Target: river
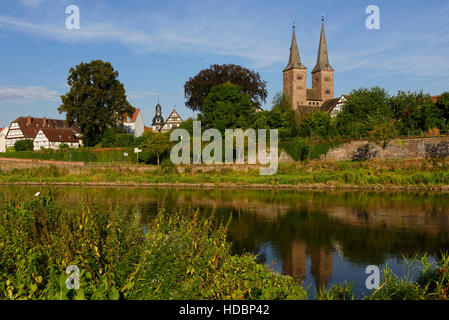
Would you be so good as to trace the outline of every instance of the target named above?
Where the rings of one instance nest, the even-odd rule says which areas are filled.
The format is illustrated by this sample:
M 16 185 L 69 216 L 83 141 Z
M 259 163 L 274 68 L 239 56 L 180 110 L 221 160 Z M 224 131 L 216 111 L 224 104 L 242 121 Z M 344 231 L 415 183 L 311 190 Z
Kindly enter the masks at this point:
M 449 249 L 449 194 L 436 192 L 409 192 L 341 191 L 234 190 L 170 189 L 137 188 L 15 186 L 1 186 L 0 197 L 2 201 L 31 199 L 37 191 L 44 195 L 52 193 L 57 202 L 72 208 L 87 197 L 99 206 L 110 207 L 120 200 L 124 210 L 137 210 L 143 224 L 151 220 L 162 207 L 168 212 L 182 208 L 189 210 L 199 209 L 202 214 L 209 215 L 214 212 L 217 217 L 225 222 L 232 217 L 227 238 L 233 243 L 232 249 L 235 254 L 250 252 L 258 255 L 258 260 L 277 272 L 288 274 L 305 283 L 312 294 L 316 288 L 346 281 L 354 284 L 357 297 L 370 292 L 365 286 L 365 280 L 370 275 L 365 273 L 367 266 L 374 265 L 382 268 L 387 265 L 399 275 L 404 275 L 409 269 L 404 259 L 426 252 L 432 254 Z

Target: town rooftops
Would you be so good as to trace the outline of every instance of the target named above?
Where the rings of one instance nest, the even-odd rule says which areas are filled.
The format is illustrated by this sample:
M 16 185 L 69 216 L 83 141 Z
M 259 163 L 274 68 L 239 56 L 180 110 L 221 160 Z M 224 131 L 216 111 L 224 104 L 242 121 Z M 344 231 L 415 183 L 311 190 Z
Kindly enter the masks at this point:
M 330 112 L 336 107 L 339 102 L 341 98 L 342 97 L 337 97 L 339 98 L 330 99 L 325 101 L 322 106 L 321 105 L 320 111 L 326 112 Z
M 437 103 L 438 99 L 442 96 L 440 95 L 436 96 L 432 96 L 432 98 L 431 96 L 433 103 Z
M 135 122 L 137 118 L 139 113 L 140 113 L 140 109 L 138 108 L 136 108 L 134 113 L 133 113 L 132 117 L 128 117 L 130 116 L 127 114 L 125 114 L 124 118 L 124 122 L 127 123 L 131 123 Z
M 19 117 L 11 123 L 17 123 L 24 137 L 24 138 L 33 139 L 36 135 L 41 129 L 54 129 L 71 130 L 74 134 L 78 134 L 80 131 L 77 126 L 69 126 L 66 121 L 62 120 L 55 119 L 39 118 L 34 118 L 30 116 L 26 117 Z
M 72 129 L 58 129 L 48 128 L 44 128 L 39 131 L 42 131 L 49 141 L 54 142 L 71 142 L 75 143 L 79 142 L 79 139 L 77 139 Z

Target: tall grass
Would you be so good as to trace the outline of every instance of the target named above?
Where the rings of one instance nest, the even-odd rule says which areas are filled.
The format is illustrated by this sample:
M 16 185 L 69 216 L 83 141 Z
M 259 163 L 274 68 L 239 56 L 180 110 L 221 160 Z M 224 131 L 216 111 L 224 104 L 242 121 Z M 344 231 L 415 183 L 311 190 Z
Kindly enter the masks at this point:
M 274 273 L 256 262 L 255 255 L 231 256 L 230 245 L 226 240 L 226 225 L 213 218 L 199 217 L 196 212 L 161 212 L 150 224 L 140 225 L 138 210 L 124 212 L 118 204 L 108 210 L 99 210 L 87 198 L 78 209 L 64 209 L 55 205 L 50 197 L 17 203 L 12 202 L 2 206 L 0 214 L 0 299 L 225 299 L 306 299 L 306 291 L 291 278 Z M 65 272 L 68 265 L 76 265 L 80 271 L 80 290 L 68 289 L 65 283 L 67 276 Z
M 278 171 L 274 176 L 261 176 L 257 168 L 246 170 L 234 170 L 217 167 L 210 170 L 205 166 L 198 168 L 194 166 L 188 166 L 184 172 L 178 172 L 175 166 L 162 166 L 158 169 L 136 171 L 126 167 L 97 168 L 94 166 L 72 171 L 66 168 L 39 168 L 0 170 L 0 182 L 80 182 L 152 183 L 226 184 L 249 185 L 255 184 L 278 185 L 313 185 L 331 187 L 351 186 L 366 187 L 404 187 L 425 188 L 444 187 L 449 185 L 449 160 L 420 160 L 414 161 L 343 162 L 329 162 L 313 161 L 305 163 L 280 164 Z

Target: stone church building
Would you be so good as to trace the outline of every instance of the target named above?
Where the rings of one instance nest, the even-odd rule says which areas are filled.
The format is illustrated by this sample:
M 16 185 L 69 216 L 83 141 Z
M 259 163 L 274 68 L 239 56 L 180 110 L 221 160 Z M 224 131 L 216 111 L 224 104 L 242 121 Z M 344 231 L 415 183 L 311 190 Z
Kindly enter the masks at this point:
M 321 33 L 318 52 L 317 62 L 312 71 L 312 89 L 307 89 L 307 68 L 302 64 L 295 35 L 295 26 L 293 26 L 293 32 L 289 60 L 288 64 L 283 71 L 283 92 L 290 100 L 291 106 L 303 117 L 309 113 L 315 111 L 319 111 L 323 105 L 328 106 L 331 99 L 333 103 L 340 98 L 334 99 L 334 70 L 329 62 L 325 33 L 324 22 L 324 17 L 322 20 Z

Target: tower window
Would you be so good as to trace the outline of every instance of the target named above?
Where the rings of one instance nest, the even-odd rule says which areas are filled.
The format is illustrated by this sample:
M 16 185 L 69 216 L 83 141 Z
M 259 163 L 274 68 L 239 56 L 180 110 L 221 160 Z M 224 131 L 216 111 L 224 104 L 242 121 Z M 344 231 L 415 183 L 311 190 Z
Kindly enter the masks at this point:
M 328 76 L 327 78 L 326 76 L 325 81 L 330 82 L 330 78 Z
M 302 80 L 303 79 L 302 75 L 298 75 L 297 78 L 298 80 Z

